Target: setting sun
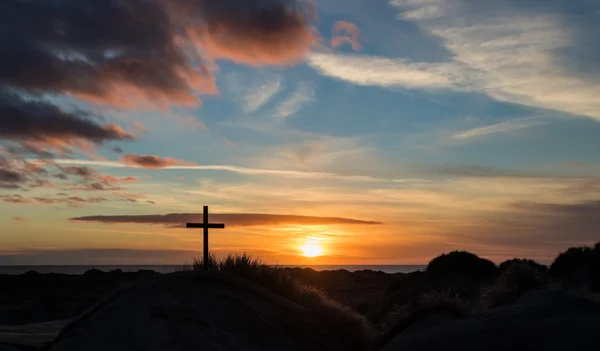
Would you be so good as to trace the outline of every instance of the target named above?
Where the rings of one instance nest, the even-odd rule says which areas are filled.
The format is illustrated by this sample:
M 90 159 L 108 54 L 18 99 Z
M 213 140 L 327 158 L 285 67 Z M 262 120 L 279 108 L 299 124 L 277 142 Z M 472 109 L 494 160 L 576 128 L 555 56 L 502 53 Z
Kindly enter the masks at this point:
M 318 244 L 314 242 L 309 242 L 299 247 L 301 248 L 300 249 L 304 255 L 304 256 L 309 257 L 314 257 L 321 256 L 323 253 L 323 248 Z

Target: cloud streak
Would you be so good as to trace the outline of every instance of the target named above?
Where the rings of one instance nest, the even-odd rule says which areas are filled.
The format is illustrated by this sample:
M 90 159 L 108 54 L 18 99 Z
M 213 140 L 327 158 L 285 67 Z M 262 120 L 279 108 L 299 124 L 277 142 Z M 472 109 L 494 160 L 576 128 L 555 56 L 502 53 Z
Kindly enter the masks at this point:
M 381 178 L 369 176 L 355 175 L 348 175 L 333 173 L 290 170 L 282 170 L 253 168 L 231 165 L 174 165 L 161 168 L 155 170 L 165 169 L 212 171 L 224 171 L 242 174 L 253 175 L 276 176 L 291 178 L 312 179 L 330 179 L 347 181 L 366 182 L 384 182 L 403 183 L 417 181 L 425 181 L 422 179 Z M 57 164 L 74 165 L 86 165 L 99 167 L 116 168 L 144 168 L 134 163 L 127 164 L 122 162 L 110 161 L 82 160 L 72 159 L 56 159 L 52 161 Z
M 301 82 L 296 85 L 295 90 L 283 101 L 279 105 L 276 110 L 276 117 L 279 119 L 284 119 L 293 115 L 305 106 L 310 103 L 315 101 L 316 96 L 314 87 L 311 83 Z
M 332 225 L 336 224 L 351 225 L 381 225 L 381 222 L 359 220 L 354 219 L 331 217 L 300 216 L 292 215 L 257 214 L 213 214 L 209 215 L 209 221 L 216 223 L 224 223 L 228 226 L 237 227 L 260 226 L 307 225 Z M 202 222 L 202 213 L 184 213 L 182 214 L 150 215 L 99 216 L 91 216 L 71 218 L 71 221 L 82 222 L 119 223 L 123 224 L 127 223 L 142 224 L 162 224 L 167 227 L 176 228 L 181 228 L 185 227 L 185 223 L 196 222 Z
M 544 124 L 545 122 L 533 119 L 536 117 L 526 117 L 528 118 L 523 118 L 506 121 L 492 125 L 470 129 L 456 133 L 451 138 L 453 139 L 462 140 L 474 138 L 491 135 L 491 134 L 506 133 L 525 129 Z
M 313 53 L 307 57 L 307 63 L 323 75 L 365 86 L 376 86 L 388 88 L 423 89 L 436 90 L 444 89 L 466 91 L 473 90 L 472 83 L 468 76 L 469 72 L 452 63 L 420 63 L 402 59 L 392 59 L 366 55 L 330 53 Z
M 244 108 L 245 111 L 251 113 L 259 110 L 266 104 L 277 94 L 281 91 L 282 87 L 281 76 L 274 79 L 263 83 L 257 87 L 252 87 L 244 97 L 243 99 L 245 103 Z

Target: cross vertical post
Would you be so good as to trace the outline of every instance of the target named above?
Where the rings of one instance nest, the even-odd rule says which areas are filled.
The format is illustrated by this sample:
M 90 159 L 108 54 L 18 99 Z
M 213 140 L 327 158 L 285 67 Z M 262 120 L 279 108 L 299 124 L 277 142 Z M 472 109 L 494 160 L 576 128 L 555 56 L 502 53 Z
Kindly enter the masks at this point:
M 208 216 L 208 206 L 204 206 L 203 209 L 203 248 L 204 262 L 204 266 L 205 270 L 207 270 L 209 266 L 209 246 L 208 239 L 209 241 L 208 232 L 208 226 L 207 224 L 209 223 Z
M 203 223 L 186 223 L 186 228 L 203 228 L 203 266 L 204 270 L 209 270 L 210 265 L 209 240 L 209 228 L 218 228 L 222 229 L 225 228 L 225 224 L 209 223 L 208 212 L 208 206 L 203 206 Z

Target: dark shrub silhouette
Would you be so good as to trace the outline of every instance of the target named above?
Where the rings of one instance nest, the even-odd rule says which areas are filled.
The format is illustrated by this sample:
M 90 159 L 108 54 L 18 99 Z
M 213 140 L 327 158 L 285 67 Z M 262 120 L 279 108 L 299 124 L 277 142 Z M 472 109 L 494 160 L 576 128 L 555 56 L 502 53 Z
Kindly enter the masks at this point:
M 508 268 L 512 265 L 515 264 L 523 264 L 531 266 L 533 269 L 538 270 L 543 272 L 547 272 L 548 271 L 548 267 L 535 261 L 530 259 L 525 259 L 515 258 L 513 259 L 507 260 L 503 262 L 498 266 L 498 270 L 499 274 L 501 274 Z
M 566 279 L 571 281 L 574 280 L 579 280 L 583 279 L 589 275 L 593 259 L 594 253 L 593 249 L 589 247 L 573 247 L 559 254 L 549 268 L 549 273 L 552 278 L 562 280 Z
M 446 313 L 458 318 L 465 318 L 471 315 L 467 304 L 456 295 L 447 292 L 445 293 L 433 293 L 425 294 L 418 298 L 402 306 L 398 307 L 388 315 L 383 328 L 384 330 L 375 344 L 373 350 L 379 350 L 397 335 L 412 325 L 435 315 Z
M 492 283 L 483 287 L 482 290 L 480 302 L 481 307 L 484 311 L 495 308 L 517 300 L 527 291 L 545 285 L 549 283 L 549 278 L 545 269 L 540 268 L 538 264 L 531 264 L 530 260 L 510 260 L 503 268 L 498 278 Z
M 428 275 L 436 277 L 442 277 L 449 274 L 458 274 L 467 276 L 474 279 L 484 279 L 492 277 L 496 274 L 497 267 L 492 261 L 480 258 L 480 257 L 472 253 L 464 251 L 454 251 L 447 254 L 443 254 L 431 260 L 427 266 L 426 271 Z

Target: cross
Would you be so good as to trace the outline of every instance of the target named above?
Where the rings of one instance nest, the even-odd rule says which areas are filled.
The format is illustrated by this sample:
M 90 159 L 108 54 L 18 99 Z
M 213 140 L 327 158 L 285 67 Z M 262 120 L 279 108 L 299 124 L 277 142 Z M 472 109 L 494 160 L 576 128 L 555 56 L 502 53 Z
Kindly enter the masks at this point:
M 204 269 L 207 270 L 209 269 L 209 251 L 208 236 L 208 232 L 209 228 L 220 229 L 224 229 L 226 224 L 209 223 L 208 216 L 208 206 L 203 206 L 203 223 L 187 223 L 185 228 L 203 228 L 204 260 Z

